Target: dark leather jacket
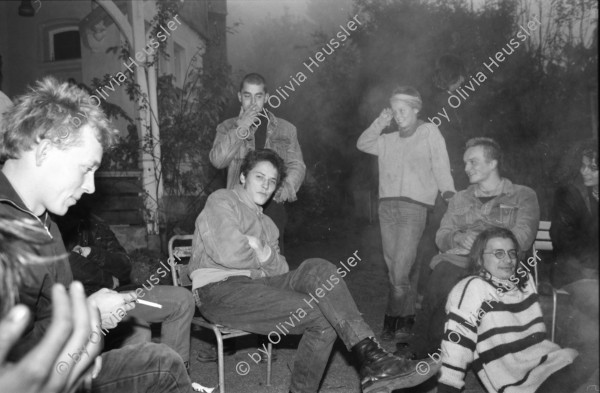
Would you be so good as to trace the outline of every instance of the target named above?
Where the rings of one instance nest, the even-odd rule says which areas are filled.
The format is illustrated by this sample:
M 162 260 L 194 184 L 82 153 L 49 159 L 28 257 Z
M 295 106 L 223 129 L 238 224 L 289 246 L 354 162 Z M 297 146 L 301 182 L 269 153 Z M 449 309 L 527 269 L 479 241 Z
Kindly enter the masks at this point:
M 578 280 L 588 278 L 598 279 L 598 201 L 591 197 L 588 190 L 580 180 L 571 184 L 559 188 L 555 193 L 552 214 L 552 222 L 550 232 L 555 260 L 555 265 L 553 277 L 553 284 L 560 287 Z
M 13 348 L 9 357 L 11 360 L 15 361 L 21 358 L 42 339 L 51 322 L 52 314 L 52 305 L 51 301 L 52 287 L 54 283 L 60 283 L 68 287 L 73 278 L 66 256 L 67 254 L 58 227 L 47 212 L 39 218 L 27 208 L 4 174 L 0 171 L 0 214 L 9 217 L 35 219 L 48 234 L 48 243 L 34 246 L 38 255 L 57 258 L 52 262 L 27 265 L 23 279 L 23 283 L 19 291 L 19 302 L 30 308 L 33 318 L 18 343 Z
M 117 278 L 120 286 L 129 284 L 132 267 L 131 260 L 108 225 L 100 218 L 95 216 L 79 206 L 72 206 L 66 216 L 56 218 L 66 246 L 70 250 L 75 246 L 90 247 L 90 253 L 86 258 L 74 251 L 69 251 L 69 261 L 74 279 L 82 282 L 88 296 L 103 288 L 115 289 L 113 277 Z

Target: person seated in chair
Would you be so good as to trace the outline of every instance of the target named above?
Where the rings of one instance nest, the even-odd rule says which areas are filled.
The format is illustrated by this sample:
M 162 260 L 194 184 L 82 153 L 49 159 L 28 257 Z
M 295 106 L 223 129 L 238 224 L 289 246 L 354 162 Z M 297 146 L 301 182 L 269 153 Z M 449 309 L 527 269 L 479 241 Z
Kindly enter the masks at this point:
M 557 320 L 567 324 L 559 325 L 560 339 L 565 339 L 579 351 L 588 360 L 585 364 L 588 370 L 581 370 L 580 379 L 585 379 L 589 371 L 598 370 L 598 361 L 597 352 L 599 340 L 599 305 L 598 300 L 599 292 L 598 269 L 599 260 L 598 223 L 598 158 L 597 141 L 585 141 L 574 149 L 575 154 L 566 156 L 570 167 L 565 174 L 570 181 L 556 190 L 552 212 L 550 234 L 553 246 L 554 261 L 552 275 L 553 286 L 564 290 L 570 295 L 566 298 L 570 304 L 569 317 L 562 317 Z
M 396 355 L 409 358 L 426 358 L 431 353 L 439 348 L 442 338 L 445 315 L 444 307 L 448 294 L 455 284 L 467 275 L 468 255 L 477 235 L 487 228 L 500 227 L 508 229 L 514 233 L 521 249 L 528 250 L 534 242 L 539 222 L 539 207 L 536 193 L 529 187 L 515 184 L 501 175 L 503 160 L 501 147 L 492 138 L 471 138 L 466 144 L 466 149 L 464 154 L 465 170 L 471 184 L 467 189 L 460 191 L 450 200 L 448 208 L 442 219 L 440 227 L 436 234 L 436 242 L 442 253 L 433 258 L 430 265 L 433 270 L 429 279 L 424 296 L 421 310 L 417 313 L 416 322 L 412 330 L 412 336 L 404 343 L 398 343 Z
M 269 149 L 249 151 L 242 162 L 239 183 L 232 189 L 222 189 L 211 194 L 196 221 L 189 270 L 197 305 L 204 317 L 214 323 L 258 334 L 269 335 L 269 339 L 278 341 L 273 332 L 280 323 L 290 335 L 302 334 L 292 374 L 290 391 L 294 393 L 317 392 L 334 342 L 339 337 L 358 359 L 363 392 L 386 391 L 417 385 L 436 373 L 435 367 L 424 376 L 417 373 L 416 362 L 400 359 L 382 349 L 375 339 L 375 334 L 362 318 L 345 283 L 334 265 L 325 260 L 316 258 L 306 260 L 296 270 L 290 271 L 286 260 L 279 252 L 278 243 L 279 233 L 273 221 L 262 212 L 262 207 L 273 195 L 285 178 L 285 163 L 275 152 Z
M 4 164 L 0 173 L 0 214 L 17 219 L 28 219 L 44 236 L 46 243 L 32 245 L 37 254 L 51 259 L 51 263 L 31 264 L 27 277 L 19 288 L 19 300 L 31 311 L 32 319 L 20 332 L 18 340 L 11 347 L 11 361 L 28 360 L 38 352 L 35 348 L 56 336 L 54 330 L 65 323 L 54 324 L 54 320 L 69 317 L 63 301 L 68 301 L 64 288 L 68 286 L 80 298 L 84 296 L 83 288 L 73 281 L 72 269 L 65 257 L 67 253 L 60 233 L 50 214 L 63 215 L 85 194 L 92 194 L 95 190 L 94 175 L 100 164 L 104 150 L 115 143 L 118 131 L 112 129 L 104 113 L 91 103 L 90 96 L 79 88 L 62 83 L 51 77 L 46 77 L 30 88 L 27 93 L 17 98 L 13 107 L 4 113 L 4 124 L 0 131 L 0 161 Z M 103 352 L 101 369 L 91 381 L 91 393 L 171 392 L 192 392 L 193 388 L 182 359 L 174 350 L 163 344 L 143 343 Z M 113 328 L 115 323 L 110 315 L 121 315 L 136 308 L 137 293 L 120 293 L 104 288 L 88 296 L 87 301 L 100 311 L 100 320 L 94 325 L 88 339 L 92 342 L 91 334 Z M 54 374 L 71 370 L 88 356 L 77 357 L 86 347 L 76 347 L 76 353 L 68 348 Z M 40 368 L 32 375 L 23 372 L 23 378 L 37 379 L 44 374 L 44 359 L 35 359 Z M 62 329 L 62 336 L 69 336 L 71 329 Z M 38 391 L 49 392 L 53 390 L 41 387 Z M 52 357 L 52 350 L 43 354 Z M 87 332 L 75 327 L 82 335 Z M 20 388 L 9 391 L 25 391 Z M 75 125 L 74 118 L 81 121 Z M 90 358 L 95 355 L 90 349 Z
M 189 289 L 167 285 L 156 285 L 159 276 L 165 277 L 169 272 L 161 268 L 142 285 L 132 285 L 130 278 L 132 263 L 127 253 L 109 227 L 101 218 L 94 215 L 81 201 L 78 205 L 72 206 L 66 215 L 56 218 L 69 254 L 69 262 L 75 280 L 82 282 L 88 295 L 106 287 L 117 292 L 136 290 L 141 299 L 160 304 L 163 308 L 157 308 L 141 304 L 129 312 L 127 317 L 106 336 L 107 347 L 120 347 L 135 343 L 150 342 L 151 338 L 150 323 L 161 323 L 161 342 L 175 350 L 182 358 L 188 370 L 189 365 L 191 321 L 195 310 L 194 300 Z

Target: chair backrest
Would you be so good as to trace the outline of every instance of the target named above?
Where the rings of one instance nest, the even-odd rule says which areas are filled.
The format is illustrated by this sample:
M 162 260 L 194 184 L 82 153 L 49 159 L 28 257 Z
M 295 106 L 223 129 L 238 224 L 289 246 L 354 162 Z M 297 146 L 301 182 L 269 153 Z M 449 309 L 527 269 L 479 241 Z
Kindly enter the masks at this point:
M 538 229 L 535 240 L 532 247 L 532 250 L 535 256 L 538 251 L 552 251 L 553 248 L 550 236 L 551 221 L 540 221 L 539 224 Z M 534 275 L 536 289 L 539 285 L 538 278 L 538 273 L 537 262 L 534 266 L 535 277 Z
M 549 221 L 540 221 L 538 229 L 535 240 L 533 246 L 533 250 L 552 251 L 553 248 L 550 236 L 550 232 L 551 222 Z
M 172 277 L 174 286 L 188 286 L 192 285 L 187 273 L 187 262 L 191 256 L 192 248 L 191 243 L 194 235 L 176 235 L 171 237 L 168 243 L 168 249 L 169 257 L 168 261 L 171 267 Z M 186 260 L 186 264 L 180 264 L 179 262 L 185 259 Z

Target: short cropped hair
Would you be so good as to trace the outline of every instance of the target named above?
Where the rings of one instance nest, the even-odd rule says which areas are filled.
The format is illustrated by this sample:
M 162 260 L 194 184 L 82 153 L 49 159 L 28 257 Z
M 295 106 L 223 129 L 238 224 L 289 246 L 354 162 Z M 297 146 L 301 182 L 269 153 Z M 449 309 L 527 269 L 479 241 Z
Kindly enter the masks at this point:
M 249 172 L 260 162 L 266 161 L 271 163 L 276 168 L 278 175 L 276 189 L 280 187 L 287 175 L 286 166 L 282 158 L 274 151 L 270 149 L 256 149 L 258 150 L 249 151 L 246 155 L 241 165 L 241 174 L 247 177 Z
M 466 150 L 472 147 L 481 146 L 483 149 L 485 158 L 488 162 L 495 159 L 498 163 L 497 168 L 499 173 L 501 173 L 503 166 L 503 154 L 502 150 L 500 146 L 494 139 L 486 137 L 477 137 L 469 139 L 466 143 L 465 150 Z
M 262 85 L 264 88 L 265 93 L 267 93 L 268 92 L 267 85 L 265 78 L 261 75 L 257 73 L 251 73 L 246 75 L 245 75 L 240 84 L 239 89 L 240 93 L 242 91 L 245 83 L 257 85 Z
M 397 95 L 405 95 L 413 97 L 413 99 L 408 100 L 409 105 L 420 111 L 422 107 L 422 98 L 420 94 L 417 89 L 411 86 L 399 86 L 394 87 L 390 96 L 390 100 Z
M 50 140 L 55 145 L 63 149 L 80 144 L 80 130 L 82 126 L 88 125 L 96 131 L 96 138 L 105 150 L 115 143 L 118 135 L 118 131 L 110 127 L 109 121 L 103 111 L 99 108 L 100 102 L 97 97 L 98 105 L 92 100 L 90 95 L 83 90 L 68 83 L 59 83 L 54 77 L 46 77 L 31 88 L 29 92 L 17 98 L 14 106 L 5 113 L 3 127 L 0 131 L 0 163 L 10 159 L 18 159 L 23 152 L 31 150 L 35 144 L 44 139 Z

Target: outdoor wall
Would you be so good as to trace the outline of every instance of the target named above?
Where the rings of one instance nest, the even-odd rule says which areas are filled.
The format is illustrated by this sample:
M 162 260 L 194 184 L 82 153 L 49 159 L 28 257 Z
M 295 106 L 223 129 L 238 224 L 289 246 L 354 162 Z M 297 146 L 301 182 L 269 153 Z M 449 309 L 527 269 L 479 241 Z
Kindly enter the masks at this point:
M 69 60 L 53 64 L 43 59 L 45 37 L 43 30 L 53 23 L 62 23 L 77 22 L 91 11 L 91 1 L 46 1 L 42 0 L 36 4 L 37 13 L 32 17 L 22 17 L 18 15 L 19 1 L 0 2 L 0 52 L 3 57 L 3 71 L 4 77 L 3 90 L 11 99 L 24 92 L 29 84 L 49 73 L 58 74 L 63 77 L 71 77 L 81 80 L 81 65 L 79 60 Z

